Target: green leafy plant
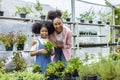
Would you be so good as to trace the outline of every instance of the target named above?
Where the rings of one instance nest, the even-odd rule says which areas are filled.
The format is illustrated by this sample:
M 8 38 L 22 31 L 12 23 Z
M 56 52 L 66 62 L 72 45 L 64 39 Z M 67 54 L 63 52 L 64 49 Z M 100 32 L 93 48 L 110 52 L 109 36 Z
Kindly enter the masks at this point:
M 102 11 L 101 9 L 98 13 L 98 17 L 99 16 L 101 21 L 105 23 L 108 22 L 112 22 L 112 13 L 110 12 L 102 12 Z
M 43 9 L 41 4 L 39 0 L 36 0 L 36 4 L 34 6 L 35 10 L 41 14 L 42 15 L 44 15 L 42 11 Z
M 62 17 L 65 21 L 68 17 L 69 19 L 71 15 L 71 13 L 70 13 L 66 10 L 67 11 L 63 11 L 62 13 Z
M 53 63 L 49 63 L 47 66 L 45 73 L 47 75 L 54 75 L 56 71 L 55 67 L 53 67 Z
M 87 13 L 86 11 L 86 17 L 85 18 L 90 21 L 94 21 L 92 20 L 96 18 L 95 12 L 91 7 Z
M 41 72 L 42 70 L 41 66 L 37 65 L 33 65 L 32 69 L 33 67 L 33 72 Z
M 17 7 L 17 11 L 15 13 L 15 17 L 18 13 L 18 15 L 21 13 L 27 14 L 26 15 L 31 13 L 32 11 L 31 6 L 27 6 L 29 5 L 21 7 L 17 6 L 16 9 Z
M 16 70 L 21 70 L 26 68 L 27 66 L 27 65 L 24 58 L 23 57 L 21 52 L 13 52 L 13 55 L 12 60 L 16 67 Z
M 5 57 L 1 58 L 0 59 L 0 68 L 3 68 L 6 62 L 7 58 Z
M 8 32 L 10 33 L 6 34 L 1 33 L 0 36 L 0 41 L 2 41 L 6 48 L 7 47 L 8 48 L 9 47 L 13 44 L 15 43 L 15 33 L 13 32 Z
M 46 54 L 50 52 L 51 52 L 51 50 L 55 47 L 57 46 L 53 43 L 54 42 L 48 41 L 43 44 L 43 45 L 45 49 L 46 51 L 47 49 L 47 53 L 44 54 Z
M 79 20 L 84 20 L 86 15 L 85 13 L 82 13 L 78 15 L 80 16 L 76 19 Z
M 18 32 L 17 32 L 15 41 L 16 45 L 15 43 L 16 47 L 18 47 L 19 44 L 25 44 L 23 43 L 27 40 L 27 36 L 20 31 Z
M 115 15 L 115 23 L 116 25 L 120 25 L 120 7 L 117 7 L 117 9 L 116 7 L 114 11 Z

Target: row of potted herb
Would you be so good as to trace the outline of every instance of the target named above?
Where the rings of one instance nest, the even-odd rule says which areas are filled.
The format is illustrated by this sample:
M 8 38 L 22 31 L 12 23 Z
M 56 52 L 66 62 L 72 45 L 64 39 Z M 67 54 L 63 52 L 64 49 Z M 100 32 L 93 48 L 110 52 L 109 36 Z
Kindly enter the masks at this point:
M 8 50 L 13 50 L 13 46 L 15 43 L 15 47 L 16 46 L 18 50 L 23 50 L 24 48 L 24 43 L 27 39 L 27 35 L 24 34 L 20 31 L 16 33 L 12 32 L 10 32 L 7 34 L 1 33 L 0 36 L 0 40 L 4 45 L 6 49 L 6 50 L 10 51 Z

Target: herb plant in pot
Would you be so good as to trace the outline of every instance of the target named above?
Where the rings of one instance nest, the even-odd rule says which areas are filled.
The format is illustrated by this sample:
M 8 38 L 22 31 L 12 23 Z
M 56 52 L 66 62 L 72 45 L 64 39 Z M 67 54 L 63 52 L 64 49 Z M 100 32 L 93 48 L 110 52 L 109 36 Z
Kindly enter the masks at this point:
M 15 45 L 18 51 L 19 50 L 24 50 L 24 44 L 27 39 L 27 36 L 20 31 L 18 32 L 17 32 L 16 36 Z
M 32 69 L 33 67 L 33 72 L 36 73 L 36 72 L 41 73 L 42 69 L 41 70 L 41 66 L 37 65 L 33 65 Z
M 56 70 L 54 66 L 53 68 L 53 63 L 49 63 L 47 66 L 45 73 L 45 75 L 47 79 L 45 80 L 54 80 L 55 78 L 55 74 Z
M 41 4 L 39 0 L 36 0 L 36 4 L 34 6 L 35 10 L 40 14 L 40 18 L 43 20 L 45 20 L 46 16 L 42 11 L 43 9 Z
M 62 12 L 62 18 L 67 21 L 70 22 L 70 21 L 71 17 L 70 19 L 71 13 L 68 13 L 67 9 L 66 11 Z
M 24 70 L 27 66 L 27 65 L 24 58 L 23 57 L 21 52 L 13 52 L 13 55 L 12 60 L 15 66 L 16 66 L 15 70 Z
M 14 32 L 8 32 L 10 33 L 6 34 L 1 33 L 0 36 L 0 40 L 4 45 L 7 51 L 9 51 L 13 50 L 13 46 L 15 42 L 15 36 Z
M 47 53 L 43 53 L 47 56 L 53 55 L 52 54 L 52 50 L 55 49 L 53 48 L 57 46 L 53 43 L 54 42 L 48 41 L 43 44 L 43 45 L 45 49 L 46 51 L 47 49 Z
M 84 23 L 85 22 L 85 18 L 86 14 L 85 13 L 81 13 L 77 19 L 78 21 L 79 19 L 81 23 Z
M 29 15 L 31 11 L 32 13 L 31 6 L 27 6 L 29 5 L 21 7 L 17 6 L 16 9 L 17 7 L 17 12 L 16 10 L 15 15 L 20 15 L 21 18 L 26 18 L 26 16 L 28 13 Z
M 94 20 L 96 16 L 94 10 L 91 9 L 93 8 L 89 9 L 89 11 L 87 12 L 86 19 L 90 22 L 88 23 L 93 23 L 93 19 Z

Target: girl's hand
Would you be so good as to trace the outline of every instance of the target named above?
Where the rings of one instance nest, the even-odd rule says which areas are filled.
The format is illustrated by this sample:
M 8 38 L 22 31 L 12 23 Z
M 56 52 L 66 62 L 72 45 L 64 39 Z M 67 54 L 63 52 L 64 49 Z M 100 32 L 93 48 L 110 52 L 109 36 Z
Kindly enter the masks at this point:
M 47 53 L 47 50 L 43 49 L 40 49 L 39 52 L 44 54 Z

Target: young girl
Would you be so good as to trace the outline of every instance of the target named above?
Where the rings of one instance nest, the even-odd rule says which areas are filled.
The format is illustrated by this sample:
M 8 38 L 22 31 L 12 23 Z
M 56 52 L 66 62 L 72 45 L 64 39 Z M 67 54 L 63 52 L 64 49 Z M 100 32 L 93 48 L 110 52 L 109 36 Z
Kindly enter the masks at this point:
M 42 73 L 44 73 L 46 69 L 46 65 L 51 62 L 51 56 L 50 55 L 48 56 L 47 54 L 47 56 L 44 54 L 48 52 L 44 49 L 44 48 L 43 44 L 48 41 L 48 34 L 52 33 L 50 31 L 48 32 L 47 26 L 53 26 L 51 25 L 52 23 L 51 24 L 45 21 L 40 21 L 42 22 L 37 23 L 39 22 L 33 24 L 32 28 L 32 32 L 36 34 L 38 34 L 39 32 L 40 36 L 37 40 L 35 40 L 31 43 L 35 43 L 31 45 L 33 45 L 31 49 L 31 53 L 30 51 L 31 56 L 36 56 L 36 59 L 35 64 L 39 65 L 39 67 L 40 65 L 42 69 Z

